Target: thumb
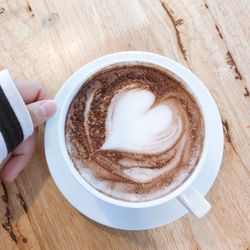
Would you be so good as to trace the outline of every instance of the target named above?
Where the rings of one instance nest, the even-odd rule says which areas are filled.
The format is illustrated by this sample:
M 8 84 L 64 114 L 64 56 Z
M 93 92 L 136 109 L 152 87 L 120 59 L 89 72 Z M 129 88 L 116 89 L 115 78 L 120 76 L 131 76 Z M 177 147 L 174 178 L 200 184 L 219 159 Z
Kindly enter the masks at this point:
M 56 110 L 56 105 L 54 101 L 52 100 L 45 100 L 41 101 L 38 101 L 27 105 L 27 107 L 31 116 L 33 123 L 33 124 L 35 128 L 47 121 L 55 112 Z

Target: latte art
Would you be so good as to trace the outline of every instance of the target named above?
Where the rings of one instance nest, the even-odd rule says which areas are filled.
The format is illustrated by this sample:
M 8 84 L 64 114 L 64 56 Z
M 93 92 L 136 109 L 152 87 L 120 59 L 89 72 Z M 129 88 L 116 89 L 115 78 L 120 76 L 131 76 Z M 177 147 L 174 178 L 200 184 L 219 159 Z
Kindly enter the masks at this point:
M 149 66 L 132 65 L 109 68 L 98 73 L 84 84 L 72 102 L 67 115 L 65 133 L 67 149 L 74 164 L 84 179 L 97 190 L 115 198 L 130 201 L 144 201 L 158 198 L 170 192 L 184 182 L 195 168 L 202 152 L 204 131 L 202 115 L 197 104 L 192 96 L 185 88 L 183 84 L 166 72 Z
M 155 101 L 155 97 L 153 93 L 147 90 L 135 89 L 129 90 L 123 90 L 120 94 L 115 95 L 108 110 L 106 124 L 106 139 L 101 149 L 112 149 L 130 152 L 145 153 L 158 153 L 170 146 L 173 145 L 181 131 L 181 118 L 173 114 L 171 108 L 165 103 L 153 106 Z

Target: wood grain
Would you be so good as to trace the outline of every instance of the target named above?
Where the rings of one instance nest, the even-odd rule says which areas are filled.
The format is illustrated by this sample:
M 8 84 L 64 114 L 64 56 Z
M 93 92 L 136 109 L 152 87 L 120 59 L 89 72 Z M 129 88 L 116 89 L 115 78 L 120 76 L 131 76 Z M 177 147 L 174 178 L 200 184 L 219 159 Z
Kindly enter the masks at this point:
M 218 177 L 207 197 L 214 209 L 204 218 L 199 220 L 189 215 L 167 226 L 142 232 L 129 232 L 110 229 L 95 223 L 82 216 L 70 206 L 57 189 L 48 171 L 43 150 L 43 131 L 40 132 L 36 152 L 28 167 L 13 184 L 8 186 L 0 185 L 0 249 L 246 249 L 250 249 L 250 102 L 250 31 L 249 20 L 250 6 L 248 0 L 235 1 L 209 0 L 128 0 L 124 1 L 78 0 L 28 0 L 0 0 L 0 70 L 7 67 L 15 79 L 26 78 L 43 82 L 53 97 L 65 81 L 75 70 L 96 57 L 112 52 L 124 50 L 144 50 L 163 54 L 189 67 L 206 85 L 215 99 L 222 115 L 225 137 L 225 152 L 222 167 Z

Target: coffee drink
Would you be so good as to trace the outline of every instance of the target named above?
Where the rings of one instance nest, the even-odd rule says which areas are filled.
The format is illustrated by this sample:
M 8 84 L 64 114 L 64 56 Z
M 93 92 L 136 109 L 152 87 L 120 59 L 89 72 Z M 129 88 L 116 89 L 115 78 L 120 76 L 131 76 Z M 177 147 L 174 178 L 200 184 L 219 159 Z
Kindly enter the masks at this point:
M 155 66 L 139 64 L 135 65 L 116 65 L 105 69 L 97 73 L 85 82 L 74 98 L 68 110 L 65 127 L 65 137 L 67 150 L 74 165 L 84 179 L 97 190 L 107 195 L 117 199 L 133 202 L 139 202 L 151 200 L 162 197 L 178 187 L 187 179 L 196 167 L 203 149 L 204 133 L 204 124 L 203 117 L 197 103 L 180 79 L 169 72 Z

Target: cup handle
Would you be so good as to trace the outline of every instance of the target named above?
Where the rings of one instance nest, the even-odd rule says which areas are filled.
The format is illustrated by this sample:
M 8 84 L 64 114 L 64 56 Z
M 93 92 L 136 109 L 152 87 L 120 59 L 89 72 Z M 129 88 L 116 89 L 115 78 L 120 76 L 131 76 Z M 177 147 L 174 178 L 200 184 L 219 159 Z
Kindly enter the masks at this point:
M 186 208 L 194 215 L 198 218 L 200 218 L 204 216 L 211 208 L 211 206 L 208 202 L 195 188 L 191 186 L 178 196 L 179 201 L 183 204 L 185 208 Z

